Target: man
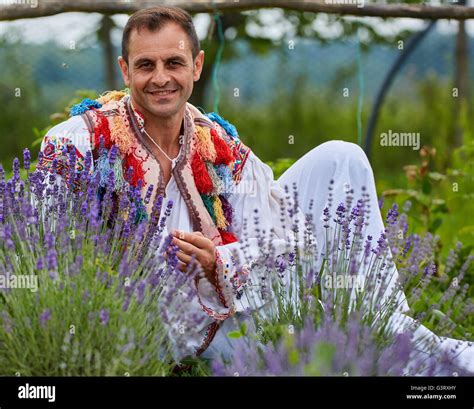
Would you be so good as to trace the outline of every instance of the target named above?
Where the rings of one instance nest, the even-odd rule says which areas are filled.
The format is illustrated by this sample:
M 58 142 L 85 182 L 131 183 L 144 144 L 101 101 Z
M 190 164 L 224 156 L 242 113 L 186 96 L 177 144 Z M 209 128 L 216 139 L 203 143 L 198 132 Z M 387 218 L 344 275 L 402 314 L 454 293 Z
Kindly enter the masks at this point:
M 251 305 L 240 295 L 244 284 L 241 277 L 249 273 L 248 263 L 242 262 L 258 258 L 261 248 L 261 237 L 264 231 L 276 254 L 284 254 L 295 244 L 304 245 L 305 218 L 303 213 L 312 213 L 316 243 L 324 243 L 324 230 L 321 222 L 329 180 L 333 181 L 333 203 L 345 202 L 345 192 L 351 189 L 356 198 L 361 196 L 364 185 L 370 197 L 371 212 L 366 233 L 378 238 L 384 227 L 378 206 L 373 174 L 365 154 L 357 145 L 341 141 L 331 141 L 316 147 L 298 161 L 276 183 L 270 168 L 241 142 L 235 128 L 216 114 L 204 115 L 188 102 L 195 82 L 199 80 L 205 60 L 190 15 L 179 8 L 155 7 L 134 13 L 125 26 L 122 43 L 122 55 L 118 60 L 125 84 L 131 93 L 110 92 L 96 101 L 85 100 L 71 110 L 72 118 L 50 129 L 42 144 L 43 156 L 39 166 L 47 169 L 64 145 L 77 150 L 77 170 L 81 170 L 86 152 L 92 151 L 96 168 L 101 168 L 101 161 L 113 144 L 118 145 L 123 173 L 133 165 L 133 173 L 118 181 L 142 186 L 143 197 L 150 186 L 154 187 L 147 209 L 150 213 L 154 197 L 159 194 L 174 202 L 173 211 L 165 230 L 174 233 L 173 243 L 180 249 L 177 254 L 184 271 L 194 255 L 206 274 L 198 282 L 199 308 L 207 318 L 201 339 L 188 341 L 195 346 L 196 353 L 206 356 L 228 352 L 232 349 L 224 334 L 233 326 L 228 317 L 239 314 Z M 297 185 L 300 208 L 295 214 L 282 213 L 280 208 L 293 205 L 283 187 Z M 265 304 L 257 295 L 253 308 L 264 308 Z M 391 279 L 391 289 L 397 283 L 396 272 Z M 402 298 L 400 312 L 409 310 Z M 258 211 L 258 223 L 253 222 L 254 210 Z M 245 234 L 246 247 L 239 242 Z

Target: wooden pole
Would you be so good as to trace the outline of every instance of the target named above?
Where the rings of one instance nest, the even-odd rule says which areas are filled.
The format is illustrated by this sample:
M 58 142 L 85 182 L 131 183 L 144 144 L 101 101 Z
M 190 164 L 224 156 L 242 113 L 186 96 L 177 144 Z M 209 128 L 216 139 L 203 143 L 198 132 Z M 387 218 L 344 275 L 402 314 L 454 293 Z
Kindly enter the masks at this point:
M 177 6 L 193 13 L 212 13 L 216 11 L 240 11 L 265 8 L 278 8 L 311 12 L 319 12 L 333 14 L 359 16 L 395 17 L 406 17 L 422 19 L 456 19 L 461 20 L 474 18 L 474 8 L 463 6 L 444 5 L 434 6 L 419 4 L 372 4 L 365 0 L 345 0 L 348 4 L 337 4 L 338 0 L 195 0 L 160 0 L 156 1 L 138 0 L 105 1 L 83 0 L 5 0 L 0 6 L 0 20 L 11 20 L 25 18 L 43 17 L 66 12 L 94 12 L 104 14 L 131 13 L 144 8 L 158 5 Z
M 465 21 L 458 21 L 458 32 L 456 37 L 455 64 L 455 77 L 454 82 L 458 93 L 455 99 L 455 125 L 454 146 L 460 147 L 463 142 L 463 133 L 464 131 L 462 122 L 464 105 L 467 104 L 468 98 L 468 91 L 469 85 L 468 81 L 469 77 L 468 60 L 468 38 Z M 465 0 L 461 0 L 461 4 L 465 4 Z

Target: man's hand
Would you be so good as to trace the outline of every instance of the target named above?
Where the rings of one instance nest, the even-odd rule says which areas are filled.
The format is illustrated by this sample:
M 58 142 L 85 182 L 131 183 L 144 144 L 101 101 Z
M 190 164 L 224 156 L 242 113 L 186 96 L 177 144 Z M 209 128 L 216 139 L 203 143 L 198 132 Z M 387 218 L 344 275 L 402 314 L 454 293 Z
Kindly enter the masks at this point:
M 215 244 L 200 232 L 186 232 L 174 230 L 172 232 L 173 237 L 172 244 L 176 245 L 179 249 L 176 254 L 180 262 L 178 265 L 181 271 L 185 272 L 194 255 L 196 261 L 198 261 L 206 276 L 212 283 L 216 285 L 214 275 L 216 264 Z

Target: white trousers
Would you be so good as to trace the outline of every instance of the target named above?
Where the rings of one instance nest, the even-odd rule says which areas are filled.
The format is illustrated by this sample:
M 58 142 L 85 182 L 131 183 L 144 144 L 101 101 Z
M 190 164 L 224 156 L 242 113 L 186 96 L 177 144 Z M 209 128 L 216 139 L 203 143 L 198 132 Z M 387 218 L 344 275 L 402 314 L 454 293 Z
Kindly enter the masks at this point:
M 373 172 L 365 153 L 357 144 L 335 140 L 321 144 L 310 151 L 293 164 L 278 180 L 282 187 L 287 186 L 291 188 L 296 182 L 299 198 L 299 206 L 303 213 L 313 215 L 314 231 L 320 252 L 324 250 L 325 236 L 323 217 L 323 211 L 327 204 L 329 182 L 333 180 L 332 188 L 333 200 L 332 213 L 340 202 L 346 203 L 346 193 L 347 189 L 353 189 L 354 205 L 357 200 L 362 197 L 362 187 L 365 187 L 370 199 L 370 212 L 366 219 L 368 223 L 364 235 L 371 235 L 375 244 L 384 229 L 383 219 L 378 204 L 378 200 Z M 420 324 L 414 332 L 414 342 L 418 339 L 429 340 L 437 343 L 437 353 L 447 352 L 456 349 L 457 353 L 456 364 L 469 371 L 474 373 L 474 347 L 467 342 L 448 338 L 442 339 Z M 223 324 L 208 349 L 204 352 L 203 357 L 211 357 L 215 354 L 222 354 L 226 357 L 230 357 L 234 349 L 234 341 L 227 338 L 226 333 L 236 328 L 235 319 L 228 319 Z M 394 313 L 390 321 L 391 325 L 396 332 L 403 332 L 414 324 L 414 320 L 404 314 L 409 308 L 402 292 L 399 299 L 400 307 L 398 312 Z M 393 268 L 386 294 L 389 294 L 391 289 L 397 282 L 398 274 Z M 251 319 L 237 314 L 237 320 L 246 322 L 251 326 Z M 310 212 L 310 202 L 313 206 Z

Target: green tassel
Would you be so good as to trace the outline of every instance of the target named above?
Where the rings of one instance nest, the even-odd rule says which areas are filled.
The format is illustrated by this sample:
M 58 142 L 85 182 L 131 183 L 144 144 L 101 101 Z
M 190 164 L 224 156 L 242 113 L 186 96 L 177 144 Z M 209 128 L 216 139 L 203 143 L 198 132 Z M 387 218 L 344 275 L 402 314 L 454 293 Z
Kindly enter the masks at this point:
M 135 224 L 141 223 L 140 222 L 148 219 L 148 214 L 144 205 L 143 206 L 143 202 L 140 201 L 137 205 L 136 203 L 137 209 L 137 210 L 135 218 Z
M 201 197 L 206 208 L 212 219 L 215 225 L 217 223 L 216 214 L 215 216 L 214 207 L 214 202 L 213 197 L 209 195 L 205 195 L 201 194 Z
M 114 173 L 115 177 L 115 191 L 120 191 L 125 186 L 126 182 L 123 175 L 123 166 L 122 161 L 119 157 L 115 161 L 112 169 Z

